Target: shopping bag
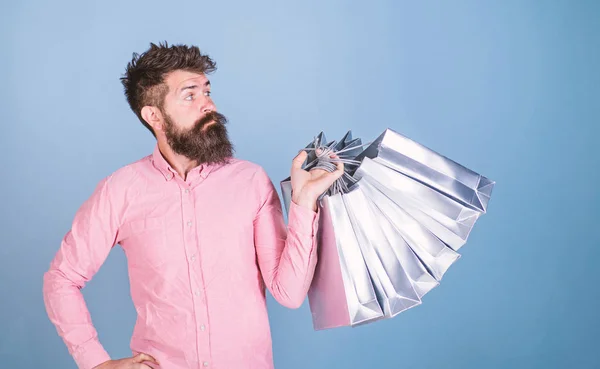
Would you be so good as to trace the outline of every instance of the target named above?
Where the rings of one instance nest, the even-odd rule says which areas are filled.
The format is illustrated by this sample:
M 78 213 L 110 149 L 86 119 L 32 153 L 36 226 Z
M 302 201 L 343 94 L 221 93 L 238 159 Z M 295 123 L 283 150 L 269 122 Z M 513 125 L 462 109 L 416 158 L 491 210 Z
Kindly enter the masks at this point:
M 362 255 L 372 280 L 379 304 L 382 308 L 385 317 L 392 317 L 403 311 L 420 304 L 421 300 L 414 288 L 404 269 L 379 224 L 380 221 L 387 221 L 384 217 L 380 217 L 374 212 L 368 199 L 365 195 L 361 186 L 358 184 L 349 192 L 341 195 L 343 202 L 346 207 L 350 220 L 352 228 L 355 232 Z
M 341 140 L 328 142 L 322 132 L 304 148 L 309 154 L 303 166 L 305 170 L 322 169 L 333 172 L 338 162 L 344 162 L 344 175 L 320 196 L 317 204 L 321 214 L 317 240 L 318 260 L 313 280 L 308 292 L 309 302 L 315 330 L 346 326 L 352 327 L 392 317 L 422 303 L 422 297 L 438 286 L 448 270 L 461 256 L 457 252 L 466 242 L 476 222 L 486 211 L 495 182 L 387 128 L 375 141 L 365 144 L 348 131 Z M 287 212 L 292 192 L 289 176 L 280 183 Z
M 460 259 L 460 254 L 450 248 L 425 227 L 404 210 L 388 198 L 381 192 L 375 189 L 371 181 L 371 177 L 363 177 L 359 183 L 361 183 L 370 201 L 374 203 L 379 209 L 400 233 L 413 252 L 415 253 L 429 272 L 437 281 L 441 281 L 443 276 L 453 263 Z
M 308 293 L 309 303 L 313 319 L 314 330 L 318 330 L 343 326 L 355 326 L 383 318 L 383 313 L 376 296 L 371 278 L 364 260 L 347 211 L 340 194 L 324 197 L 320 202 L 319 230 L 317 235 L 318 249 L 316 270 Z
M 454 250 L 457 251 L 465 244 L 476 221 L 482 213 L 456 201 L 450 197 L 418 181 L 369 158 L 364 158 L 353 176 L 358 180 L 365 176 L 370 177 L 370 183 L 376 187 L 405 211 Z
M 421 182 L 476 210 L 485 213 L 495 182 L 416 142 L 390 129 L 386 129 L 379 137 L 356 158 L 359 162 L 366 157 L 370 158 Z

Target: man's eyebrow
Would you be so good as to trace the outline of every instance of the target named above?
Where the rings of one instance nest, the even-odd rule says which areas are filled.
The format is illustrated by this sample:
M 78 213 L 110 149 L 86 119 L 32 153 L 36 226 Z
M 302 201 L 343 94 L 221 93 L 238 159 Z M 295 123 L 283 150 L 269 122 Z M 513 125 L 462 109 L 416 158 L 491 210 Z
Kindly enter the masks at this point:
M 186 90 L 190 90 L 195 89 L 199 87 L 197 84 L 193 84 L 195 85 L 191 85 L 183 87 L 180 89 L 180 93 Z M 207 80 L 204 85 L 205 86 L 209 86 L 211 85 L 209 80 Z
M 186 90 L 191 89 L 189 90 L 198 88 L 198 85 L 190 85 L 188 86 L 183 87 L 180 89 L 180 93 Z

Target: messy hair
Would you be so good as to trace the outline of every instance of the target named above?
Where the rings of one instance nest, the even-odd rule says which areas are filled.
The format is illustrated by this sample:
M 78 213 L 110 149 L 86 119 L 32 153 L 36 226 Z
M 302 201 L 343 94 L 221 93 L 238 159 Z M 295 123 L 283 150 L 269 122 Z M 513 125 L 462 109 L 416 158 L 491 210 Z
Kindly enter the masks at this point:
M 171 71 L 182 70 L 205 74 L 213 73 L 216 69 L 216 63 L 207 55 L 202 54 L 198 46 L 176 45 L 169 45 L 165 42 L 158 45 L 151 43 L 149 49 L 141 54 L 133 53 L 132 59 L 128 64 L 124 75 L 120 78 L 124 88 L 124 92 L 129 106 L 146 128 L 156 137 L 155 133 L 150 125 L 142 118 L 141 111 L 144 106 L 157 106 L 162 112 L 165 97 L 168 92 L 168 87 L 165 82 L 165 78 Z

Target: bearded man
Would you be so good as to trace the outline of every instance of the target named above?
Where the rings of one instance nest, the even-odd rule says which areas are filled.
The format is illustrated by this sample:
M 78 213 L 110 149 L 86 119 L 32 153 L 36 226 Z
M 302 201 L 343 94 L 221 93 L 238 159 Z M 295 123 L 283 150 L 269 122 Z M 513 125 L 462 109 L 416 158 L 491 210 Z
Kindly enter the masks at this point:
M 121 79 L 128 103 L 140 121 L 154 136 L 157 142 L 152 154 L 119 169 L 100 181 L 93 193 L 76 212 L 71 228 L 66 234 L 44 278 L 43 294 L 47 313 L 80 369 L 120 369 L 133 368 L 194 369 L 273 368 L 272 345 L 265 295 L 266 288 L 281 305 L 297 309 L 305 299 L 317 262 L 316 235 L 319 217 L 317 200 L 343 173 L 343 163 L 332 173 L 321 170 L 307 171 L 301 168 L 308 154 L 303 150 L 293 159 L 291 167 L 292 198 L 287 227 L 284 222 L 280 198 L 262 166 L 233 156 L 234 149 L 227 132 L 227 119 L 218 112 L 212 98 L 208 75 L 216 70 L 216 64 L 197 47 L 165 44 L 152 45 L 143 54 L 134 54 Z M 137 318 L 130 344 L 132 357 L 112 360 L 101 344 L 80 290 L 96 273 L 117 243 L 123 248 L 127 259 L 131 295 Z

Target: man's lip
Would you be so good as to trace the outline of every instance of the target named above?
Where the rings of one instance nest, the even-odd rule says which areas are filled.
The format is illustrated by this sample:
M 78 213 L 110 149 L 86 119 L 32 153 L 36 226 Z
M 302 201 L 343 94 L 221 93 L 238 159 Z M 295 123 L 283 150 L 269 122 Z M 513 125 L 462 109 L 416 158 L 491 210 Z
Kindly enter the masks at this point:
M 207 128 L 209 126 L 214 124 L 215 123 L 217 122 L 214 120 L 211 121 L 205 124 L 202 128 L 203 130 Z

